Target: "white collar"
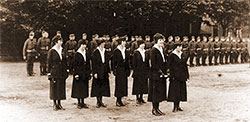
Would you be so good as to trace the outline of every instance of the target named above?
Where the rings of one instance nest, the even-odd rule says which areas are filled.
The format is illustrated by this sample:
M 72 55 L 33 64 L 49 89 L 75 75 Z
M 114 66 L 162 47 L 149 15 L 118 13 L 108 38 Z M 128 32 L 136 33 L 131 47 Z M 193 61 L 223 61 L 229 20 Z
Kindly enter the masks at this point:
M 175 49 L 172 53 L 176 55 L 181 59 L 182 52 L 181 50 L 179 54 Z
M 102 53 L 106 52 L 105 51 L 105 48 L 102 49 L 102 50 L 98 47 L 96 48 Z
M 144 63 L 145 61 L 145 50 L 140 48 L 138 48 L 137 50 L 137 52 L 138 50 L 141 55 Z
M 122 50 L 121 45 L 118 45 L 117 48 L 118 49 L 120 50 L 122 55 L 123 59 L 125 59 L 125 52 L 126 48 L 124 47 Z
M 61 60 L 62 60 L 62 49 L 63 49 L 60 45 L 59 49 L 55 47 L 57 46 L 55 45 L 51 48 L 53 49 L 58 53 Z
M 163 49 L 156 44 L 152 47 L 154 47 L 158 50 L 159 50 L 162 57 L 164 63 L 166 61 L 164 56 Z
M 86 61 L 86 50 L 82 51 L 80 48 L 76 51 L 78 52 L 83 56 L 85 61 Z

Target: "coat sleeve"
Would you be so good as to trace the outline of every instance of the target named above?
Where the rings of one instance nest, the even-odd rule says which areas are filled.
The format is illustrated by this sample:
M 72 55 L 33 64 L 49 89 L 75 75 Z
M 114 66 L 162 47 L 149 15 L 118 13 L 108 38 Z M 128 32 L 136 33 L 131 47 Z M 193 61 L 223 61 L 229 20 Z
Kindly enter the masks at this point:
M 47 58 L 48 66 L 48 73 L 52 72 L 51 71 L 51 69 L 53 65 L 52 56 L 53 58 L 52 51 L 53 50 L 49 50 Z
M 80 70 L 79 63 L 80 65 L 79 60 L 80 58 L 78 54 L 76 53 L 75 52 L 73 63 L 74 75 L 79 75 L 80 71 Z
M 37 43 L 36 48 L 37 52 L 40 53 L 41 40 L 41 38 L 39 38 Z
M 23 47 L 23 56 L 26 56 L 26 52 L 28 40 L 26 40 Z

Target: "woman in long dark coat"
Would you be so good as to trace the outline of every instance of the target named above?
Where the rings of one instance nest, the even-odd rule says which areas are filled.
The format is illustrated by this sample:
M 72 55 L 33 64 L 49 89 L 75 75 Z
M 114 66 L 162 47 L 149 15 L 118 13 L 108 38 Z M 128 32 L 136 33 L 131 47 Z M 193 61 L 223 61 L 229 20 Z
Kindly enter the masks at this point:
M 53 109 L 55 110 L 55 111 L 60 109 L 63 110 L 65 109 L 61 106 L 61 104 L 60 100 L 65 100 L 66 98 L 66 94 L 65 87 L 66 83 L 65 83 L 68 76 L 67 67 L 65 58 L 62 54 L 62 47 L 61 47 L 63 42 L 61 38 L 60 37 L 56 37 L 54 40 L 55 45 L 49 50 L 47 59 L 48 61 L 48 78 L 50 81 L 50 99 L 54 101 Z M 57 104 L 56 102 L 57 100 Z
M 181 51 L 182 47 L 183 46 L 179 43 L 178 43 L 174 45 L 174 51 L 169 55 L 168 62 L 169 67 L 170 71 L 170 80 L 168 96 L 168 101 L 170 102 L 174 102 L 174 105 L 173 112 L 179 111 L 183 111 L 182 110 L 179 106 L 180 101 L 187 101 L 187 95 L 186 82 L 189 78 L 189 74 L 186 62 L 187 59 L 185 59 Z
M 96 97 L 97 99 L 97 108 L 104 107 L 106 107 L 102 101 L 102 97 L 104 96 L 106 97 L 110 97 L 110 92 L 109 75 L 110 71 L 109 62 L 109 58 L 107 54 L 106 53 L 104 46 L 105 46 L 105 42 L 104 41 L 99 39 L 98 41 L 97 39 L 97 49 L 93 52 L 92 59 L 92 67 L 93 79 L 91 93 L 91 97 Z
M 163 51 L 164 36 L 158 33 L 157 32 L 154 36 L 154 40 L 156 43 L 151 50 L 151 56 L 150 54 L 151 63 L 151 73 L 149 85 L 148 101 L 151 102 L 152 102 L 153 107 L 152 112 L 152 114 L 156 116 L 165 115 L 165 113 L 161 112 L 159 109 L 159 103 L 165 100 L 166 100 L 167 96 L 166 95 L 166 82 L 167 66 L 166 61 L 167 63 L 166 57 Z
M 116 106 L 121 107 L 121 106 L 125 106 L 122 101 L 122 97 L 127 96 L 128 94 L 128 76 L 130 75 L 129 58 L 129 54 L 126 50 L 125 44 L 126 46 L 126 42 L 125 38 L 121 38 L 116 41 L 118 41 L 118 45 L 116 49 L 114 50 L 113 57 L 113 72 L 115 76 L 115 97 L 117 97 Z
M 72 92 L 71 97 L 73 98 L 77 98 L 78 102 L 77 108 L 81 109 L 82 108 L 88 108 L 86 104 L 84 102 L 84 98 L 87 98 L 89 95 L 89 82 L 91 70 L 90 69 L 90 61 L 89 56 L 86 50 L 87 45 L 87 41 L 85 40 L 80 42 L 79 43 L 79 48 L 75 54 L 74 56 L 73 65 L 73 71 L 74 71 L 72 87 Z
M 144 49 L 145 48 L 145 44 L 143 40 L 138 40 L 137 43 L 139 47 L 135 52 L 132 60 L 133 72 L 133 76 L 132 74 L 133 80 L 133 82 L 132 95 L 136 95 L 136 99 L 138 104 L 145 103 L 145 101 L 143 99 L 143 94 L 147 94 L 148 92 L 148 87 L 149 63 L 149 58 Z

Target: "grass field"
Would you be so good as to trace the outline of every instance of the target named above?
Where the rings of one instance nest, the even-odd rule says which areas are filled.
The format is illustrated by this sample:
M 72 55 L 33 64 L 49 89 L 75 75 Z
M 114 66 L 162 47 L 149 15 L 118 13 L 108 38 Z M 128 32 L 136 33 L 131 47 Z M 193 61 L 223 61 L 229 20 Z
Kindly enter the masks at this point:
M 96 98 L 87 98 L 85 101 L 89 108 L 80 110 L 76 108 L 77 101 L 71 98 L 72 75 L 67 80 L 67 100 L 62 101 L 62 105 L 67 110 L 63 111 L 52 111 L 52 102 L 49 98 L 49 83 L 46 76 L 39 76 L 39 64 L 35 63 L 34 69 L 37 74 L 33 77 L 27 77 L 26 72 L 26 63 L 12 63 L 0 62 L 0 122 L 14 122 L 18 121 L 31 122 L 88 122 L 146 122 L 157 121 L 170 122 L 174 121 L 179 122 L 183 122 L 187 121 L 194 122 L 205 122 L 209 121 L 214 122 L 246 122 L 250 121 L 250 71 L 249 64 L 222 65 L 218 66 L 195 67 L 189 68 L 190 76 L 190 82 L 187 84 L 188 88 L 188 101 L 180 104 L 184 110 L 183 112 L 172 113 L 173 104 L 168 102 L 162 102 L 160 105 L 160 109 L 167 114 L 164 116 L 156 117 L 151 114 L 151 103 L 147 103 L 143 105 L 136 105 L 135 96 L 131 96 L 132 90 L 132 77 L 129 78 L 129 96 L 124 99 L 127 106 L 125 107 L 115 107 L 115 97 L 113 96 L 114 88 L 114 77 L 110 76 L 111 88 L 111 92 L 112 96 L 108 98 L 104 98 L 104 102 L 109 106 L 106 108 L 96 108 Z M 146 101 L 147 97 L 145 94 L 144 98 Z M 221 73 L 221 77 L 217 75 Z

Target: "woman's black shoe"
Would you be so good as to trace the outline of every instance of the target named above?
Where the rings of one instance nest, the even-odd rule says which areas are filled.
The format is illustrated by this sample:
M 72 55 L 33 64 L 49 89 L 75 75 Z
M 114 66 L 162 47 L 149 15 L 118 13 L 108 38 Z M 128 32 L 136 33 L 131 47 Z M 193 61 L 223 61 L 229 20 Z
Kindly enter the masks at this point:
M 164 113 L 158 109 L 156 109 L 159 114 L 164 115 L 166 114 Z
M 99 103 L 97 103 L 96 108 L 100 108 L 101 106 L 101 104 Z
M 87 108 L 89 107 L 85 104 L 83 104 L 82 103 L 81 108 Z
M 177 108 L 174 108 L 172 112 L 177 112 L 178 111 Z
M 100 103 L 101 107 L 108 107 L 103 103 L 102 102 Z
M 81 104 L 78 104 L 77 107 L 79 109 L 81 109 L 82 108 Z
M 137 99 L 136 102 L 138 104 L 142 104 L 141 100 L 139 99 Z
M 147 103 L 142 99 L 141 99 L 141 103 Z
M 161 115 L 156 109 L 152 109 L 152 114 L 156 116 L 161 116 Z
M 53 109 L 54 111 L 58 111 L 58 109 L 57 105 L 53 105 Z
M 60 105 L 58 105 L 58 108 L 61 110 L 66 110 Z
M 184 111 L 179 107 L 178 106 L 177 111 Z
M 118 107 L 122 107 L 121 106 L 119 102 L 116 102 L 116 106 Z

